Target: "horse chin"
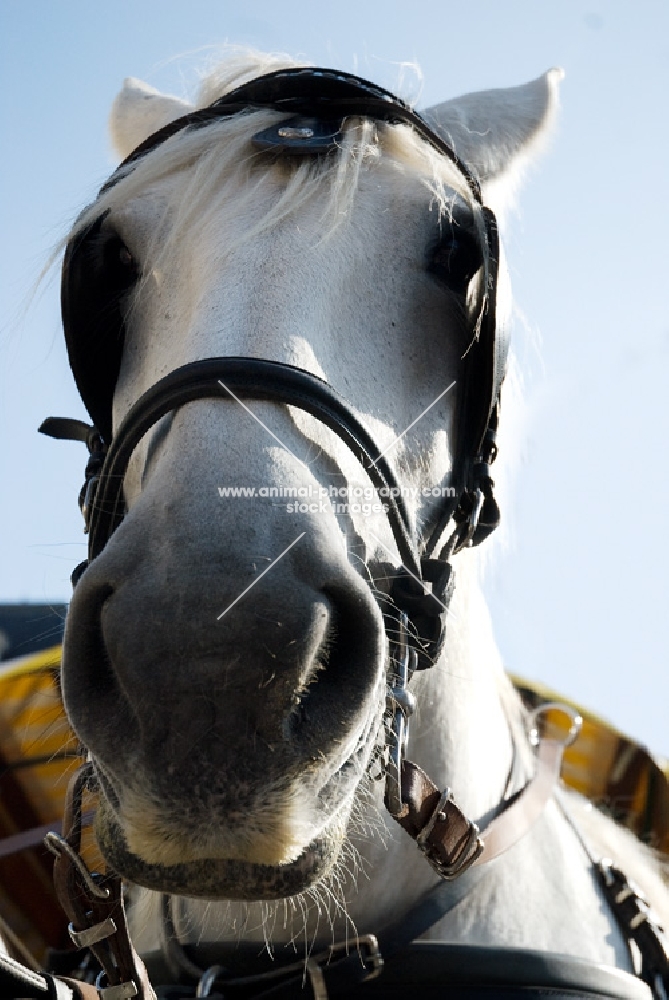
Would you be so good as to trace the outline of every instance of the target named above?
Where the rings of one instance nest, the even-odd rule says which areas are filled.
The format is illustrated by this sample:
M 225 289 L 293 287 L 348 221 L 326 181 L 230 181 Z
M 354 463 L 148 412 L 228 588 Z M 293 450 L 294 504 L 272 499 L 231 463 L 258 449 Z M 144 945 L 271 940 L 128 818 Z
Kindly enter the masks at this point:
M 205 858 L 172 864 L 147 862 L 131 851 L 122 827 L 111 805 L 102 794 L 96 816 L 96 836 L 102 855 L 109 866 L 123 878 L 151 890 L 197 898 L 215 899 L 276 900 L 303 892 L 327 876 L 335 864 L 343 842 L 344 824 L 336 823 L 324 831 L 302 851 L 294 861 L 278 865 L 264 864 L 233 859 Z
M 100 801 L 96 815 L 96 832 L 100 850 L 110 868 L 130 881 L 150 889 L 172 894 L 211 899 L 275 900 L 301 893 L 326 878 L 335 866 L 347 835 L 352 807 L 360 793 L 367 794 L 369 760 L 378 742 L 383 705 L 383 686 L 380 678 L 363 712 L 359 714 L 345 742 L 339 744 L 334 755 L 324 761 L 304 760 L 301 770 L 291 782 L 264 780 L 243 797 L 240 791 L 226 797 L 229 783 L 210 771 L 201 782 L 201 794 L 193 798 L 188 772 L 182 773 L 178 782 L 173 771 L 168 784 L 159 784 L 156 774 L 139 776 L 139 767 L 130 782 L 117 774 L 96 755 L 92 755 Z M 213 794 L 205 797 L 202 787 Z

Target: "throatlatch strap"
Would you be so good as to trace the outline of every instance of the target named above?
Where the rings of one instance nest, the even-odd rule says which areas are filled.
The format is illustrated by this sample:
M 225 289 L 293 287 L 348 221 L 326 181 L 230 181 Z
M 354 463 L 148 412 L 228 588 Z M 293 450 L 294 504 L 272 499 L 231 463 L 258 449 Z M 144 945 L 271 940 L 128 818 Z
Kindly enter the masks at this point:
M 470 867 L 487 863 L 505 852 L 522 838 L 537 820 L 553 793 L 559 779 L 564 743 L 544 738 L 539 745 L 535 775 L 520 793 L 495 817 L 481 834 L 476 824 L 468 820 L 453 798 L 450 788 L 442 792 L 418 766 L 407 760 L 402 761 L 402 792 L 403 812 L 393 817 L 413 839 L 437 873 L 446 880 L 455 879 Z

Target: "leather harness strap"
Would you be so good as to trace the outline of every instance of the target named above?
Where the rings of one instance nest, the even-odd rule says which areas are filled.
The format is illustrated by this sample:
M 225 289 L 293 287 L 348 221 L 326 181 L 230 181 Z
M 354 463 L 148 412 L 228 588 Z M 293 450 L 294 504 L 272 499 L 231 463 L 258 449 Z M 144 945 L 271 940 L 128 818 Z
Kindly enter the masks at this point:
M 48 973 L 35 972 L 0 951 L 0 996 L 13 1000 L 86 1000 L 101 1000 L 101 995 L 96 986 L 67 978 L 54 976 Z
M 68 787 L 63 823 L 64 837 L 54 833 L 47 834 L 45 841 L 47 847 L 55 854 L 54 871 L 54 883 L 59 900 L 70 921 L 69 934 L 76 946 L 90 949 L 104 970 L 107 983 L 98 990 L 102 1000 L 156 1000 L 144 965 L 130 942 L 124 908 L 121 879 L 116 875 L 92 876 L 80 856 L 82 823 L 82 801 L 83 791 L 92 774 L 92 764 L 86 763 L 75 773 Z
M 431 865 L 443 879 L 450 880 L 456 878 L 470 867 L 485 864 L 502 854 L 524 837 L 534 824 L 554 792 L 560 775 L 564 743 L 545 738 L 539 745 L 535 775 L 524 788 L 504 805 L 501 811 L 482 832 L 466 817 L 452 797 L 450 789 L 442 792 L 418 766 L 407 760 L 402 761 L 402 813 L 393 817 L 417 843 Z
M 483 831 L 484 845 L 482 853 L 474 863 L 481 866 L 499 856 L 517 843 L 533 826 L 539 818 L 548 802 L 552 797 L 559 783 L 563 755 L 566 743 L 544 737 L 538 745 L 535 774 L 526 787 L 511 798 Z

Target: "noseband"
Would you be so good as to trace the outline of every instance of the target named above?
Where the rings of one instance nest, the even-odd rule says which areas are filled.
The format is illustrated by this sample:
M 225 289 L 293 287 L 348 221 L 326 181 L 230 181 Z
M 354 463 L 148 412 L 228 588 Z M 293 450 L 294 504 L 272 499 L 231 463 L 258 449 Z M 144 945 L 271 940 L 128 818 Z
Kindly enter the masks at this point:
M 109 337 L 95 337 L 85 279 L 87 242 L 103 217 L 73 236 L 65 252 L 62 283 L 63 321 L 70 362 L 79 390 L 96 426 L 59 418 L 48 418 L 39 429 L 51 436 L 85 441 L 90 454 L 80 501 L 89 534 L 89 562 L 98 556 L 125 515 L 123 480 L 134 448 L 161 417 L 193 400 L 237 397 L 293 405 L 309 413 L 335 432 L 354 454 L 381 495 L 402 564 L 401 568 L 374 565 L 367 567 L 376 589 L 388 594 L 381 600 L 389 643 L 387 722 L 389 731 L 386 804 L 398 820 L 412 791 L 402 788 L 405 766 L 402 756 L 408 737 L 408 719 L 415 703 L 406 686 L 415 669 L 425 669 L 438 660 L 443 645 L 446 614 L 454 583 L 450 557 L 463 547 L 481 543 L 500 522 L 489 466 L 496 454 L 495 437 L 507 344 L 495 326 L 495 305 L 499 249 L 495 216 L 482 202 L 479 182 L 448 142 L 402 100 L 360 78 L 322 69 L 288 69 L 268 74 L 230 92 L 210 106 L 177 119 L 149 137 L 121 165 L 103 187 L 101 194 L 132 170 L 135 164 L 179 132 L 201 128 L 215 120 L 262 108 L 291 115 L 251 139 L 257 148 L 276 156 L 327 156 L 341 148 L 346 119 L 354 116 L 392 124 L 406 124 L 458 169 L 484 222 L 486 239 L 483 256 L 484 288 L 458 384 L 457 446 L 452 481 L 454 495 L 446 500 L 431 534 L 416 538 L 395 474 L 376 443 L 348 403 L 327 383 L 307 371 L 273 361 L 243 357 L 215 357 L 181 366 L 157 382 L 136 401 L 113 436 L 110 409 L 122 350 L 122 327 Z M 457 852 L 462 866 L 472 864 L 479 848 L 473 825 L 468 823 Z M 451 869 L 452 855 L 440 861 L 442 874 Z M 84 562 L 73 573 L 74 584 L 88 564 Z M 440 549 L 440 542 L 450 524 L 450 535 Z M 117 346 L 110 355 L 109 342 Z

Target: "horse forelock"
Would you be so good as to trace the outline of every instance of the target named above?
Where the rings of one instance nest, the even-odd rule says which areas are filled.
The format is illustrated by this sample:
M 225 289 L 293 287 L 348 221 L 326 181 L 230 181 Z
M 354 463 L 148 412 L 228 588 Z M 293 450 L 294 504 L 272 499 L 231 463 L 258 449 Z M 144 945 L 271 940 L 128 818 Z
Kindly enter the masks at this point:
M 272 110 L 257 110 L 210 122 L 206 127 L 180 131 L 120 172 L 112 184 L 80 215 L 69 238 L 82 230 L 104 212 L 117 210 L 170 177 L 171 181 L 170 207 L 174 210 L 167 241 L 157 243 L 160 256 L 169 253 L 171 247 L 194 231 L 194 224 L 215 214 L 220 223 L 227 206 L 238 220 L 245 217 L 255 202 L 263 176 L 269 171 L 272 160 L 252 147 L 250 140 L 257 133 L 286 116 Z M 407 125 L 376 125 L 366 119 L 352 118 L 347 121 L 340 150 L 326 158 L 302 158 L 273 165 L 285 173 L 284 190 L 267 213 L 251 227 L 237 226 L 228 247 L 229 251 L 264 234 L 316 196 L 322 211 L 321 235 L 323 239 L 350 217 L 362 170 L 381 164 L 391 170 L 419 174 L 423 180 L 431 208 L 440 217 L 450 217 L 456 196 L 465 201 L 472 210 L 482 244 L 485 239 L 482 219 L 468 182 L 452 162 L 438 153 Z M 277 69 L 301 65 L 284 57 L 245 53 L 224 61 L 203 79 L 194 108 L 204 108 L 234 88 L 258 76 Z

